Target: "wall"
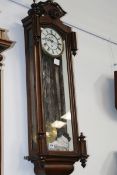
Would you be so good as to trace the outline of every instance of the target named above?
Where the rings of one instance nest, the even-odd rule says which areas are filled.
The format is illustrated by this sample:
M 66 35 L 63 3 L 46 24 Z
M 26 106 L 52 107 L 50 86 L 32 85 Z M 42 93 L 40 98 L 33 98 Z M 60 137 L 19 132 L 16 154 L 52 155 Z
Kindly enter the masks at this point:
M 82 169 L 79 162 L 75 164 L 75 170 L 72 175 L 115 175 L 117 174 L 117 143 L 116 139 L 117 123 L 117 112 L 114 107 L 114 91 L 113 72 L 114 68 L 113 64 L 116 63 L 117 47 L 83 32 L 78 31 L 78 41 L 79 49 L 77 57 L 74 60 L 74 70 L 76 94 L 77 106 L 78 111 L 79 129 L 81 131 L 87 136 L 88 152 L 90 156 L 86 168 Z M 11 40 L 16 41 L 16 42 L 13 48 L 4 53 L 3 81 L 4 81 L 3 96 L 4 105 L 3 107 L 4 115 L 2 130 L 4 136 L 3 149 L 3 174 L 6 175 L 10 174 L 15 175 L 33 175 L 33 165 L 22 158 L 26 155 L 28 155 L 27 132 L 26 92 L 25 71 L 25 64 L 24 41 L 23 30 L 21 22 L 21 19 L 26 16 L 27 12 L 26 8 L 19 6 L 7 0 L 0 0 L 0 27 L 9 29 L 8 34 Z M 68 15 L 63 20 L 77 26 L 82 27 L 95 33 L 99 34 L 117 41 L 117 31 L 116 29 L 117 25 L 115 8 L 117 4 L 116 0 L 108 1 L 105 6 L 105 0 L 101 1 L 99 0 L 89 1 L 73 0 L 69 2 L 60 0 L 60 3 L 64 9 L 68 10 Z M 75 18 L 77 13 L 77 19 Z

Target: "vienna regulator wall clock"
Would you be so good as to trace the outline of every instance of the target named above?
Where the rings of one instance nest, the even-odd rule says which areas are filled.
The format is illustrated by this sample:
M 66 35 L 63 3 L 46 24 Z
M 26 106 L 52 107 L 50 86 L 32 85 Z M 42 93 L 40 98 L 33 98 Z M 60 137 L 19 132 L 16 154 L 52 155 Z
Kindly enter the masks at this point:
M 71 173 L 74 169 L 73 164 L 79 160 L 84 168 L 86 164 L 86 160 L 88 157 L 86 149 L 86 143 L 85 138 L 82 133 L 79 137 L 78 131 L 76 111 L 75 95 L 74 88 L 73 76 L 72 63 L 72 55 L 75 55 L 77 50 L 76 36 L 69 26 L 64 25 L 60 18 L 66 14 L 66 13 L 58 4 L 50 0 L 45 2 L 33 3 L 31 7 L 32 7 L 28 12 L 28 16 L 22 20 L 24 28 L 25 38 L 26 64 L 27 95 L 28 117 L 28 126 L 29 156 L 24 157 L 34 164 L 34 170 L 36 175 L 44 174 L 49 175 L 67 175 Z

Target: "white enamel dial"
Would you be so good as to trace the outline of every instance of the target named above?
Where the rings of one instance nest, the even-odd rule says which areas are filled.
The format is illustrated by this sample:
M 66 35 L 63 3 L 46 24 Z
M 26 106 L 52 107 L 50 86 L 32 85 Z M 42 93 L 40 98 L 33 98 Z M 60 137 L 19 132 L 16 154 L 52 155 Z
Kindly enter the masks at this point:
M 50 28 L 43 28 L 41 34 L 41 43 L 43 51 L 53 57 L 57 57 L 61 55 L 63 51 L 63 42 L 61 37 L 54 29 Z

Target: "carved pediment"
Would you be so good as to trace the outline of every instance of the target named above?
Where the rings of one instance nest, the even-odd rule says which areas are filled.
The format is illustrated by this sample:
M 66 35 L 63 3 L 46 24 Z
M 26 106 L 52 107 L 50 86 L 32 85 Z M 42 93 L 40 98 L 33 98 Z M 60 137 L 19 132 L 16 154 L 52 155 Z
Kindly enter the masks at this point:
M 28 13 L 29 13 L 29 15 L 36 13 L 37 14 L 41 16 L 43 15 L 45 16 L 49 16 L 54 19 L 60 18 L 66 14 L 66 12 L 62 9 L 58 3 L 52 1 L 52 0 L 48 0 L 44 2 L 40 1 L 39 3 L 35 3 L 35 2 L 31 5 L 32 9 L 30 9 Z

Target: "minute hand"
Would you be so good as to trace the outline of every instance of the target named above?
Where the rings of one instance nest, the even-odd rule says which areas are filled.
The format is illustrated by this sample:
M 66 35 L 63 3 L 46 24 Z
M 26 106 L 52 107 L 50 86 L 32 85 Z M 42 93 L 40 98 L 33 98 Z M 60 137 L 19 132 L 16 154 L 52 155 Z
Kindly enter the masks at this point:
M 50 43 L 58 44 L 58 42 L 53 41 L 53 40 L 49 38 L 46 40 L 52 42 Z

